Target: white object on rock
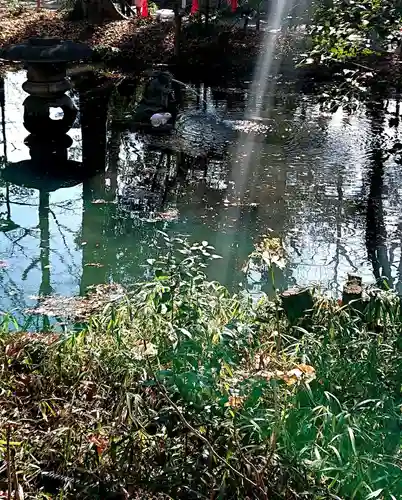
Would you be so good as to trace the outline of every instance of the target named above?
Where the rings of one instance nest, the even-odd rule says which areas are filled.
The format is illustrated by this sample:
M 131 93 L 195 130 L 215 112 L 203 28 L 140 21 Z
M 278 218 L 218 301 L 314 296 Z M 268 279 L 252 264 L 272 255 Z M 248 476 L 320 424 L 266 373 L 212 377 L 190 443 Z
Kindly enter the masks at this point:
M 150 120 L 153 127 L 158 127 L 162 125 L 165 125 L 172 117 L 171 113 L 156 113 L 151 116 Z
M 175 17 L 174 12 L 172 9 L 160 9 L 155 12 L 155 17 L 157 21 L 162 22 L 173 22 Z

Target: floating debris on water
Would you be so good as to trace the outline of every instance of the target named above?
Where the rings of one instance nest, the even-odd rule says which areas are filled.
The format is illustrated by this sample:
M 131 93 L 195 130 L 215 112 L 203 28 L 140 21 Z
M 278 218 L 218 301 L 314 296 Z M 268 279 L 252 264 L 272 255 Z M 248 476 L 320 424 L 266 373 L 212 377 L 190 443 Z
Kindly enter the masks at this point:
M 143 220 L 147 222 L 157 222 L 164 221 L 169 222 L 177 220 L 179 217 L 179 212 L 177 209 L 174 209 L 163 212 L 158 212 L 149 218 Z
M 70 297 L 58 296 L 51 296 L 37 297 L 39 304 L 35 307 L 24 311 L 29 314 L 43 315 L 74 320 L 87 320 L 93 314 L 101 311 L 107 304 L 115 302 L 122 299 L 125 294 L 125 290 L 121 285 L 115 284 L 102 284 L 90 288 L 88 294 L 83 297 L 74 296 Z

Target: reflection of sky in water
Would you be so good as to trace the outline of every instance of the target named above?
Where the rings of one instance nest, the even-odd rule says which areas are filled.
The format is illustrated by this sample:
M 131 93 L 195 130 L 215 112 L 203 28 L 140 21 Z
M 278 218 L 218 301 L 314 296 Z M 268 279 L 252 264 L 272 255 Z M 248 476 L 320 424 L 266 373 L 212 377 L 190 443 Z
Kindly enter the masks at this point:
M 51 286 L 54 293 L 68 295 L 78 293 L 82 287 L 107 280 L 128 283 L 144 273 L 142 265 L 153 252 L 150 244 L 158 228 L 173 234 L 186 234 L 193 240 L 207 240 L 226 258 L 213 264 L 209 275 L 232 286 L 244 280 L 241 268 L 255 241 L 270 229 L 282 237 L 289 254 L 286 270 L 274 277 L 278 286 L 319 282 L 338 291 L 348 272 L 358 272 L 368 281 L 372 281 L 372 266 L 367 260 L 364 205 L 371 132 L 369 122 L 362 112 L 350 117 L 339 111 L 332 115 L 322 114 L 311 99 L 299 100 L 290 108 L 278 97 L 269 123 L 272 131 L 265 136 L 255 136 L 255 160 L 248 173 L 241 201 L 233 178 L 239 178 L 240 156 L 227 160 L 211 160 L 205 173 L 196 161 L 183 182 L 173 183 L 166 194 L 157 189 L 154 198 L 148 192 L 157 164 L 160 183 L 174 180 L 173 170 L 179 160 L 177 155 L 168 158 L 159 151 L 151 151 L 135 134 L 110 130 L 108 136 L 109 144 L 107 190 L 113 185 L 112 162 L 118 162 L 116 194 L 119 204 L 91 204 L 84 210 L 82 185 L 50 193 L 50 262 Z M 41 283 L 40 236 L 38 225 L 38 191 L 10 186 L 11 218 L 20 228 L 0 235 L 0 259 L 8 265 L 0 271 L 0 278 L 3 289 L 0 305 L 5 309 L 34 303 L 29 297 L 37 294 Z M 5 85 L 7 152 L 8 161 L 15 162 L 30 157 L 23 141 L 28 134 L 23 126 L 23 101 L 26 95 L 21 89 L 24 72 L 7 74 Z M 384 212 L 393 271 L 397 276 L 400 254 L 399 214 L 401 177 L 400 168 L 389 162 L 385 171 Z M 205 93 L 212 115 L 229 120 L 243 118 L 241 103 L 228 105 L 209 90 Z M 151 222 L 153 215 L 142 214 L 142 222 L 133 206 L 134 198 L 142 199 L 149 196 L 149 203 L 163 203 L 157 209 L 164 214 L 178 210 L 178 220 Z M 75 142 L 68 152 L 71 159 L 81 160 L 81 135 L 79 128 L 69 131 Z M 240 132 L 236 152 L 241 155 L 245 135 Z M 395 139 L 400 132 L 386 128 L 385 133 Z M 189 93 L 188 107 L 195 109 L 195 97 Z M 249 283 L 252 289 L 265 288 L 264 283 Z M 84 265 L 94 263 L 103 265 L 99 268 Z M 4 203 L 0 208 L 2 215 L 7 211 Z M 95 199 L 105 197 L 105 193 L 99 192 Z M 256 272 L 252 277 L 258 281 L 259 277 Z

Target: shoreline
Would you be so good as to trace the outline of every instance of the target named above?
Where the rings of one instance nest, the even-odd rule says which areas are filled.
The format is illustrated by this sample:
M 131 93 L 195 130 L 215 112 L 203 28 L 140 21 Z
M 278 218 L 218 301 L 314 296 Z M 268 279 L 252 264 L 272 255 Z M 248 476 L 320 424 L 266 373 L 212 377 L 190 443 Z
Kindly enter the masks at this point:
M 260 54 L 263 49 L 265 32 L 250 29 L 246 32 L 240 27 L 228 27 L 221 24 L 211 24 L 208 33 L 200 23 L 194 21 L 183 23 L 179 58 L 174 57 L 174 27 L 166 23 L 160 23 L 151 19 L 147 20 L 133 18 L 94 25 L 81 21 L 69 21 L 67 13 L 63 11 L 26 9 L 14 16 L 7 11 L 0 12 L 0 48 L 25 41 L 32 36 L 48 36 L 85 43 L 94 49 L 92 61 L 95 65 L 101 63 L 111 70 L 127 74 L 137 74 L 155 65 L 166 65 L 178 78 L 196 81 L 211 80 L 223 85 L 231 85 L 251 77 Z M 319 92 L 322 85 L 346 85 L 344 70 L 360 72 L 366 88 L 377 90 L 379 77 L 383 86 L 398 87 L 397 81 L 402 75 L 401 59 L 395 54 L 385 53 L 324 65 L 299 65 L 295 56 L 303 51 L 303 40 L 297 30 L 277 39 L 277 57 L 281 62 L 279 71 L 286 79 L 302 81 Z M 11 65 L 0 60 L 0 69 Z M 350 86 L 352 92 L 357 91 Z
M 214 31 L 204 34 L 198 24 L 193 22 L 183 25 L 180 58 L 178 62 L 174 55 L 174 27 L 169 25 L 150 20 L 133 19 L 107 22 L 99 25 L 91 25 L 85 22 L 67 20 L 66 14 L 58 11 L 44 11 L 34 12 L 30 9 L 15 16 L 0 13 L 0 47 L 4 48 L 10 45 L 23 42 L 34 36 L 50 36 L 85 43 L 94 49 L 93 61 L 101 61 L 112 66 L 117 65 L 132 71 L 141 70 L 156 64 L 173 65 L 184 69 L 197 68 L 201 71 L 206 69 L 213 71 L 219 68 L 222 73 L 234 70 L 241 72 L 251 70 L 262 46 L 263 35 L 252 30 L 246 33 L 239 28 L 214 27 Z

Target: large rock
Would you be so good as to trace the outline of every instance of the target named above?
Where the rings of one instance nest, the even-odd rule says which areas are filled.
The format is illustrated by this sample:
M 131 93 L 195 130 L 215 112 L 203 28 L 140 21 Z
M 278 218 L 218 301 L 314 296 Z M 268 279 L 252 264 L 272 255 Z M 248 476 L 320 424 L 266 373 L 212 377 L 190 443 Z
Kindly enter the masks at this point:
M 170 113 L 171 119 L 163 127 L 170 130 L 174 124 L 175 118 L 177 114 L 177 102 L 173 86 L 173 77 L 169 72 L 159 71 L 154 73 L 151 79 L 145 88 L 143 97 L 137 108 L 132 121 L 138 126 L 152 129 L 151 117 L 156 114 Z M 161 130 L 160 126 L 157 130 Z

